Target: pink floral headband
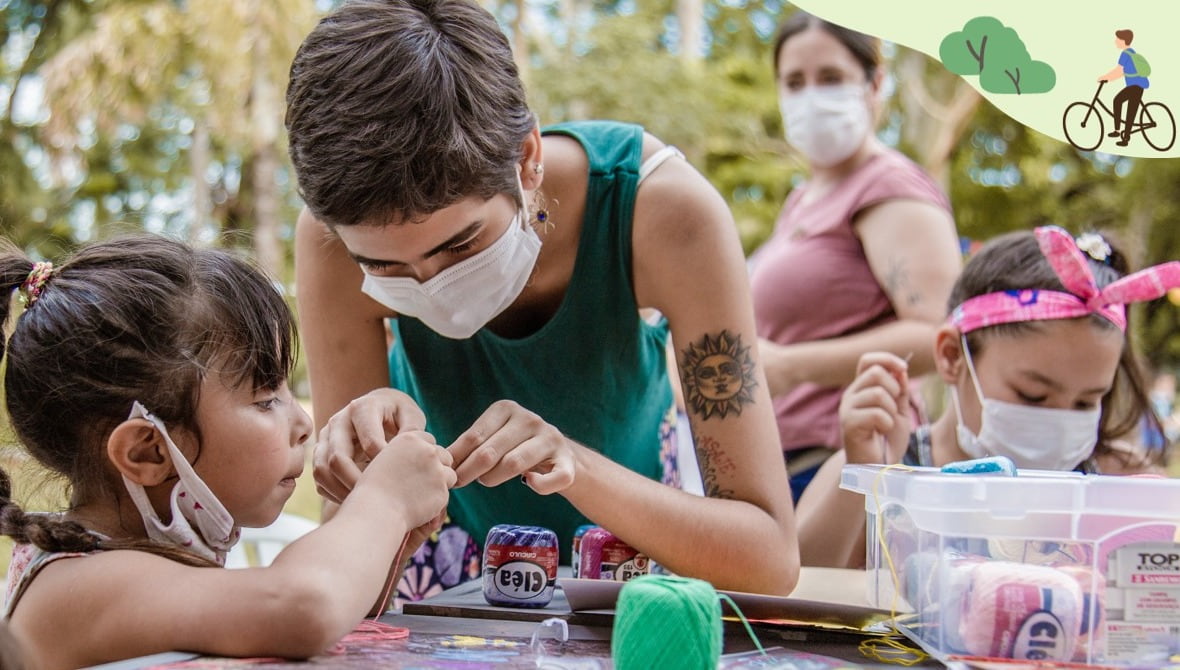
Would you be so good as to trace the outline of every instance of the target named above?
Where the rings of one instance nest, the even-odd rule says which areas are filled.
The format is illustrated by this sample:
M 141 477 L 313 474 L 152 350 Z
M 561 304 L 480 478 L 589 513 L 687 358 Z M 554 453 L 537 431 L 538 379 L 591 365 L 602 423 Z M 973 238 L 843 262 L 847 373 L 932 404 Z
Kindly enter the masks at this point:
M 1097 286 L 1086 259 L 1075 240 L 1062 227 L 1044 226 L 1036 229 L 1034 233 L 1042 252 L 1068 292 L 1038 289 L 1012 290 L 986 294 L 968 299 L 954 309 L 949 320 L 964 334 L 984 327 L 1013 322 L 1075 318 L 1098 313 L 1122 329 L 1126 330 L 1125 304 L 1150 300 L 1163 296 L 1169 289 L 1180 287 L 1180 260 L 1150 267 L 1121 278 L 1100 290 Z

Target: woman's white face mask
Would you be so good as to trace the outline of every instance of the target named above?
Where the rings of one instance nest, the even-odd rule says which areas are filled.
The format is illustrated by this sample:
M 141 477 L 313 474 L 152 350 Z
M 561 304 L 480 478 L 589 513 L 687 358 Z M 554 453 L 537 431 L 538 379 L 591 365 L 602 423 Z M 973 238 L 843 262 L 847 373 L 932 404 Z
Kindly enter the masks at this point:
M 957 435 L 960 448 L 970 457 L 1007 456 L 1020 468 L 1067 471 L 1073 469 L 1091 455 L 1097 440 L 1101 411 L 1100 406 L 1090 410 L 1072 410 L 1037 407 L 1004 402 L 984 397 L 965 338 L 961 336 L 961 345 L 972 382 L 981 404 L 981 423 L 978 436 L 964 425 L 958 393 L 954 386 L 950 387 L 952 401 L 957 415 Z
M 541 239 L 529 224 L 527 213 L 523 209 L 518 212 L 502 235 L 486 249 L 445 269 L 427 281 L 421 283 L 409 277 L 385 277 L 366 274 L 361 291 L 399 314 L 417 318 L 434 331 L 448 338 L 463 339 L 471 337 L 515 301 L 528 281 L 540 252 Z
M 808 85 L 797 91 L 780 93 L 780 108 L 787 141 L 806 156 L 813 165 L 820 167 L 831 167 L 848 159 L 862 146 L 872 126 L 870 111 L 865 98 L 867 84 Z

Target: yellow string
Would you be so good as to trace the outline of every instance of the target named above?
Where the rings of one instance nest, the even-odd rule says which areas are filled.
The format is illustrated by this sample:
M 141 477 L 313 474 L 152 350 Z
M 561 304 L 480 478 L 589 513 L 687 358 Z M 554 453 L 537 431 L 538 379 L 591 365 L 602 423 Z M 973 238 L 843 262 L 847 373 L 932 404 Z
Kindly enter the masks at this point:
M 887 622 L 893 637 L 872 638 L 862 641 L 858 646 L 858 650 L 866 657 L 885 663 L 907 666 L 915 665 L 930 657 L 926 652 L 905 642 L 906 638 L 897 625 L 899 617 L 897 610 L 897 602 L 901 588 L 900 579 L 885 539 L 884 530 L 884 519 L 879 494 L 879 487 L 885 473 L 891 470 L 910 472 L 914 469 L 899 462 L 881 468 L 874 479 L 871 490 L 876 516 L 875 520 L 877 541 L 893 584 L 893 591 L 890 606 L 890 617 Z
M 919 648 L 911 646 L 902 641 L 908 638 L 890 637 L 865 639 L 858 645 L 858 649 L 864 656 L 883 663 L 894 664 L 909 667 L 925 661 L 929 656 Z

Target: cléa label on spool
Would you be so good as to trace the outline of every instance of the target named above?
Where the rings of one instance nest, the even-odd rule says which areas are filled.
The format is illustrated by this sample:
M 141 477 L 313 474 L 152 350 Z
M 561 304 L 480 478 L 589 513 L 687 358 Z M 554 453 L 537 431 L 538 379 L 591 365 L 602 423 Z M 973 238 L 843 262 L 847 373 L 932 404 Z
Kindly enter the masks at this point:
M 977 564 L 971 571 L 970 583 L 966 587 L 962 608 L 967 613 L 960 621 L 960 635 L 965 649 L 970 655 L 1040 661 L 1067 661 L 1072 658 L 1082 625 L 1083 601 L 1081 591 L 1075 579 L 1047 566 L 1028 565 L 1003 561 L 988 561 Z
M 550 530 L 539 527 L 499 525 L 492 528 L 489 534 L 484 553 L 484 579 L 483 592 L 486 600 L 491 604 L 521 607 L 543 607 L 551 601 L 555 585 L 558 561 L 558 551 L 556 535 Z
M 622 561 L 616 565 L 611 565 L 608 558 L 603 564 L 603 572 L 613 572 L 613 578 L 617 581 L 628 581 L 642 575 L 649 574 L 651 565 L 650 561 L 647 556 L 641 554 L 637 554 Z
M 634 578 L 651 572 L 652 564 L 649 558 L 604 529 L 594 528 L 587 531 L 583 537 L 580 548 L 581 555 L 579 576 L 583 578 L 619 581 L 628 581 Z

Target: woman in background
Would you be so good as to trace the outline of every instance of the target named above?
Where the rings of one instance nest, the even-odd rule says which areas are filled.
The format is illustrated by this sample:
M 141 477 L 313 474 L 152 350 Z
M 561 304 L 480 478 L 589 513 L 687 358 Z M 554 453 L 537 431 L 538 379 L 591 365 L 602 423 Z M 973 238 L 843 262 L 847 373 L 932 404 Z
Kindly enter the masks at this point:
M 878 40 L 799 11 L 782 24 L 775 41 L 774 60 L 777 87 L 787 140 L 806 157 L 811 176 L 790 192 L 770 240 L 753 255 L 752 288 L 758 334 L 795 501 L 822 464 L 841 443 L 837 412 L 842 388 L 855 378 L 858 358 L 867 351 L 885 350 L 903 357 L 912 354 L 910 373 L 919 376 L 934 369 L 929 343 L 944 314 L 945 302 L 962 263 L 949 201 L 938 185 L 915 163 L 878 140 L 872 131 L 879 113 L 883 72 Z M 806 565 L 809 528 L 800 526 L 800 541 Z

